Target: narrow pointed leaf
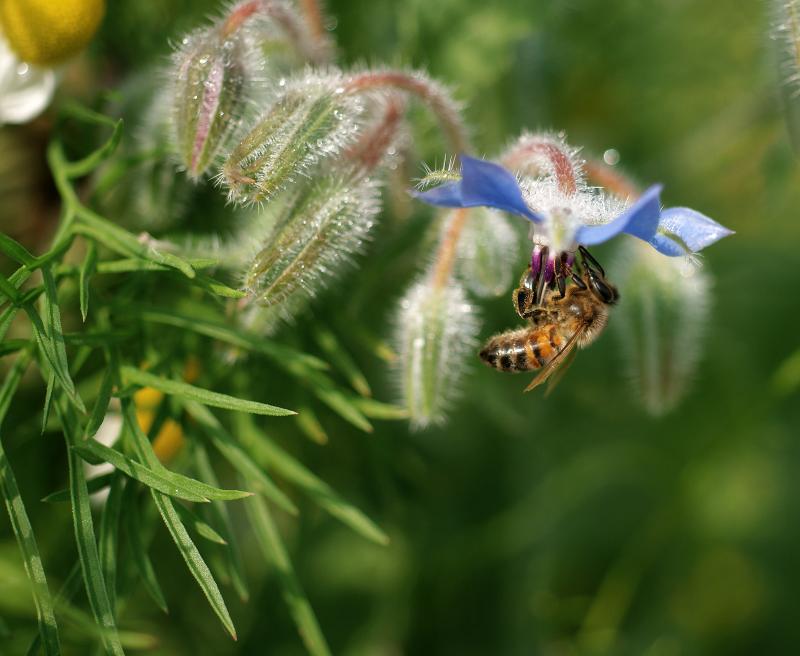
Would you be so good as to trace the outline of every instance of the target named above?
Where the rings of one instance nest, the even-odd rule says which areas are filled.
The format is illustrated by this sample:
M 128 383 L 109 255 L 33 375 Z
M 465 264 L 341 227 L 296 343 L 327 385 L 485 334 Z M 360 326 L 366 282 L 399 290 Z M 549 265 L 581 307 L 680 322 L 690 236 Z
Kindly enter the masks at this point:
M 250 417 L 242 416 L 237 423 L 237 433 L 240 441 L 244 447 L 261 466 L 274 471 L 288 481 L 296 485 L 325 511 L 364 537 L 376 543 L 384 545 L 389 543 L 389 538 L 376 524 L 357 508 L 343 499 L 330 486 L 307 469 L 301 463 L 271 440 L 258 429 Z
M 29 578 L 39 627 L 39 635 L 47 656 L 57 656 L 60 652 L 59 636 L 52 601 L 38 548 L 30 521 L 20 494 L 15 477 L 0 441 L 0 489 L 9 515 L 11 526 L 21 552 L 26 573 Z M 7 375 L 0 389 L 0 423 L 4 418 L 20 380 L 31 360 L 30 352 L 26 351 L 21 354 Z
M 83 472 L 82 462 L 74 449 L 68 448 L 68 461 L 70 478 L 70 486 L 74 528 L 79 557 L 89 604 L 96 622 L 103 630 L 100 637 L 106 653 L 116 656 L 124 654 L 118 635 L 98 553 L 88 492 Z M 68 447 L 77 443 L 80 438 L 77 433 L 78 427 L 71 408 L 57 401 L 56 408 L 61 419 Z
M 299 512 L 296 507 L 288 497 L 275 484 L 266 474 L 235 441 L 209 410 L 202 405 L 190 402 L 186 402 L 184 406 L 187 411 L 202 427 L 214 446 L 227 461 L 240 473 L 257 484 L 257 489 L 266 497 L 288 512 L 295 515 Z
M 225 539 L 207 523 L 202 520 L 190 510 L 181 504 L 175 503 L 174 507 L 185 526 L 191 527 L 192 530 L 200 536 L 211 542 L 222 545 L 228 544 Z
M 24 265 L 30 265 L 37 259 L 23 246 L 18 242 L 4 233 L 0 233 L 0 251 L 13 260 Z
M 117 554 L 119 539 L 119 526 L 125 481 L 125 477 L 117 471 L 116 475 L 112 478 L 108 497 L 104 506 L 100 524 L 98 541 L 99 549 L 99 557 L 112 613 L 116 618 L 116 590 Z
M 315 339 L 330 361 L 345 377 L 356 392 L 361 395 L 367 397 L 371 396 L 371 390 L 368 382 L 351 357 L 339 342 L 334 333 L 324 327 L 317 327 L 314 332 Z
M 211 498 L 222 500 L 234 500 L 251 496 L 250 492 L 218 489 L 196 480 L 170 471 L 159 464 L 154 468 L 131 459 L 113 448 L 107 447 L 94 440 L 88 440 L 72 447 L 79 456 L 91 464 L 109 463 L 127 475 L 152 488 L 174 497 L 196 502 L 206 502 Z
M 190 316 L 170 311 L 164 311 L 153 307 L 137 311 L 137 316 L 146 321 L 168 325 L 191 331 L 244 349 L 250 352 L 259 353 L 267 356 L 296 375 L 327 369 L 328 365 L 317 358 L 273 342 L 260 336 L 252 335 L 238 328 L 233 327 L 201 317 Z
M 108 367 L 105 372 L 95 404 L 86 426 L 84 433 L 84 439 L 87 440 L 93 437 L 99 429 L 106 416 L 108 409 L 113 387 L 113 381 L 114 373 L 112 368 Z
M 180 519 L 172 501 L 165 495 L 151 489 L 151 494 L 165 524 L 188 568 L 206 597 L 211 607 L 231 636 L 236 640 L 236 631 L 218 586 L 209 569 Z M 138 457 L 152 467 L 158 467 L 159 463 L 156 455 L 149 446 L 149 441 L 146 446 L 141 439 L 133 439 L 133 445 Z M 123 416 L 131 432 L 143 436 L 136 420 L 131 399 L 123 399 Z
M 123 518 L 129 553 L 141 577 L 141 581 L 146 591 L 156 604 L 164 613 L 168 613 L 168 607 L 150 559 L 149 555 L 142 539 L 142 532 L 140 524 L 140 514 L 134 486 L 129 485 L 124 492 L 126 512 Z
M 258 496 L 245 502 L 254 535 L 264 557 L 275 569 L 282 591 L 283 597 L 288 607 L 305 647 L 312 656 L 327 656 L 331 653 L 310 603 L 297 577 L 266 503 Z
M 91 495 L 109 486 L 115 475 L 114 471 L 86 480 L 88 493 Z M 70 502 L 69 496 L 70 492 L 68 488 L 64 488 L 48 495 L 40 500 L 44 503 L 53 503 Z
M 128 382 L 144 387 L 151 387 L 167 394 L 177 396 L 188 401 L 195 401 L 203 404 L 226 409 L 271 416 L 285 416 L 297 414 L 293 411 L 254 401 L 250 401 L 203 389 L 184 382 L 163 378 L 129 366 L 122 366 L 121 372 L 124 379 Z
M 229 513 L 226 505 L 219 501 L 214 500 L 207 506 L 203 506 L 202 510 L 211 515 L 219 528 L 220 535 L 224 538 L 227 544 L 225 551 L 231 583 L 242 601 L 246 602 L 249 598 L 249 592 L 247 587 L 239 542 L 233 530 Z M 193 452 L 198 473 L 208 483 L 218 487 L 219 483 L 204 446 L 197 441 L 193 445 Z
M 85 323 L 88 314 L 89 294 L 89 283 L 91 276 L 95 273 L 97 261 L 97 251 L 95 243 L 90 241 L 88 247 L 86 255 L 80 269 L 79 277 L 80 303 L 80 307 L 82 319 Z
M 30 319 L 34 335 L 45 358 L 52 369 L 57 381 L 73 405 L 81 412 L 85 412 L 85 406 L 77 393 L 69 372 L 68 364 L 62 331 L 54 278 L 48 268 L 42 269 L 45 293 L 44 312 L 44 317 L 40 317 L 36 311 L 30 304 L 26 304 L 24 308 Z

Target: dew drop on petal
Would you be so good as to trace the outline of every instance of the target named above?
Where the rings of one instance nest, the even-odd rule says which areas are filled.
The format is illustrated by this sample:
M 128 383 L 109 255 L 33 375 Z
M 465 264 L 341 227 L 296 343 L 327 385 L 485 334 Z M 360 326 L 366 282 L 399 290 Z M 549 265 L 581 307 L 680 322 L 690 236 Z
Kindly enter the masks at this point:
M 620 153 L 615 149 L 611 148 L 606 150 L 603 155 L 603 160 L 607 165 L 612 166 L 616 165 L 620 159 Z

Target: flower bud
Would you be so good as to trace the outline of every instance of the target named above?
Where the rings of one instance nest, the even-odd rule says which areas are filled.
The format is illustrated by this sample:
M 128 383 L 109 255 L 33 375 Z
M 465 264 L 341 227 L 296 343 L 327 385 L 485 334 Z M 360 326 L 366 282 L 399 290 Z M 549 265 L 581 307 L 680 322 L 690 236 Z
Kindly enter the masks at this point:
M 261 305 L 276 308 L 280 313 L 298 308 L 298 298 L 312 296 L 333 279 L 341 268 L 362 245 L 367 237 L 380 207 L 378 185 L 369 179 L 353 180 L 343 176 L 330 176 L 319 181 L 285 193 L 277 198 L 264 210 L 273 225 L 247 270 L 244 283 Z
M 624 252 L 611 276 L 621 292 L 621 299 L 610 323 L 615 326 L 628 362 L 630 373 L 646 410 L 655 415 L 661 415 L 673 409 L 680 401 L 694 372 L 701 351 L 704 328 L 708 318 L 709 278 L 697 261 L 688 258 L 667 258 L 642 243 L 631 241 L 625 244 Z
M 459 240 L 457 270 L 459 276 L 469 291 L 481 297 L 497 297 L 509 292 L 512 284 L 514 273 L 518 263 L 520 253 L 517 233 L 506 217 L 498 212 L 483 208 L 475 208 L 470 211 Z
M 362 111 L 362 102 L 352 95 L 344 93 L 339 75 L 317 75 L 308 73 L 292 82 L 280 81 L 285 89 L 252 129 L 232 151 L 223 168 L 222 177 L 229 190 L 229 198 L 234 201 L 263 201 L 273 198 L 275 194 L 304 175 L 320 160 L 334 156 L 354 142 L 359 130 L 358 118 Z
M 190 178 L 198 179 L 227 152 L 239 134 L 251 98 L 252 82 L 259 70 L 261 58 L 253 49 L 246 30 L 237 30 L 231 33 L 225 32 L 219 24 L 184 38 L 173 58 L 172 110 L 171 115 L 175 149 Z
M 474 307 L 468 303 L 464 289 L 455 280 L 444 286 L 433 285 L 433 276 L 429 273 L 423 280 L 413 285 L 402 299 L 396 316 L 395 345 L 398 356 L 395 366 L 399 376 L 399 387 L 403 405 L 409 412 L 412 428 L 423 428 L 432 424 L 443 424 L 448 408 L 457 396 L 459 381 L 469 357 L 473 354 L 477 341 L 478 322 Z

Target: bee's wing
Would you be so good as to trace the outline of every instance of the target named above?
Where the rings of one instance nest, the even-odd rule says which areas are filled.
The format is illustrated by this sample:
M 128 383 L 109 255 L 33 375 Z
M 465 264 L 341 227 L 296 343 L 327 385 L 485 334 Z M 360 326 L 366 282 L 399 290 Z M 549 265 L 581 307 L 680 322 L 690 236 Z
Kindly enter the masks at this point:
M 562 363 L 549 379 L 547 385 L 544 395 L 545 398 L 551 394 L 556 386 L 562 379 L 574 360 L 578 350 L 573 347 L 567 355 L 563 359 Z
M 577 345 L 579 336 L 585 331 L 586 326 L 582 324 L 567 341 L 563 348 L 545 365 L 531 383 L 525 388 L 525 392 L 531 391 L 546 381 L 561 367 L 566 364 L 568 366 L 570 362 L 568 358 Z M 558 381 L 559 375 L 551 385 L 550 390 Z

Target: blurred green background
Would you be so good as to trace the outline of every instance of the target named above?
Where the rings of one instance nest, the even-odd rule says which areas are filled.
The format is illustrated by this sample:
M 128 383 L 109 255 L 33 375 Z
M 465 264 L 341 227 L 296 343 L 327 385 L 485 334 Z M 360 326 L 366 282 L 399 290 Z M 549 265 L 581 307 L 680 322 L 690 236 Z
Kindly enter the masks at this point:
M 643 182 L 665 182 L 664 204 L 693 206 L 738 232 L 709 250 L 703 261 L 714 279 L 711 316 L 700 363 L 683 404 L 658 420 L 645 413 L 625 377 L 619 346 L 611 332 L 580 357 L 553 396 L 522 395 L 523 380 L 474 366 L 448 426 L 410 434 L 404 423 L 380 423 L 369 437 L 324 414 L 331 441 L 325 447 L 303 442 L 294 446 L 304 463 L 374 518 L 393 538 L 386 549 L 370 545 L 307 504 L 300 520 L 281 523 L 298 571 L 334 653 L 354 655 L 614 655 L 791 654 L 800 650 L 800 477 L 800 406 L 795 385 L 775 385 L 776 373 L 800 345 L 800 220 L 800 177 L 783 120 L 766 3 L 701 0 L 606 1 L 332 0 L 328 4 L 343 62 L 388 63 L 425 67 L 463 98 L 479 153 L 492 155 L 523 129 L 560 129 L 590 154 L 617 148 L 621 167 Z M 277 587 L 252 547 L 247 559 L 254 592 L 247 606 L 228 596 L 240 641 L 227 640 L 165 534 L 158 534 L 153 554 L 172 612 L 163 617 L 142 593 L 129 600 L 120 626 L 159 635 L 158 655 L 303 654 Z M 216 9 L 216 2 L 115 0 L 89 53 L 67 72 L 64 93 L 90 98 L 168 55 L 168 42 Z M 37 422 L 6 423 L 5 440 L 53 582 L 61 581 L 75 558 L 67 507 L 45 507 L 36 500 L 65 483 L 64 453 L 60 440 L 39 437 Z M 0 639 L 0 653 L 17 655 L 33 634 L 16 546 L 5 516 L 0 522 L 0 611 L 9 634 Z M 406 266 L 398 276 L 388 264 L 380 304 L 362 321 L 377 333 L 388 333 L 390 312 L 414 271 Z M 385 365 L 352 339 L 351 348 L 381 400 L 394 394 Z M 516 323 L 511 304 L 506 297 L 482 306 L 485 336 Z M 0 130 L 2 141 L 25 144 L 35 170 L 42 136 L 34 126 Z M 16 212 L 2 215 L 20 235 L 31 229 L 18 212 L 25 202 L 46 206 L 47 200 L 9 184 Z M 42 391 L 35 386 L 25 394 L 32 416 L 40 409 Z M 308 320 L 335 322 L 336 305 L 331 303 Z M 613 259 L 613 247 L 598 250 L 604 262 Z M 416 207 L 423 226 L 432 215 Z M 437 141 L 424 156 L 436 158 Z

